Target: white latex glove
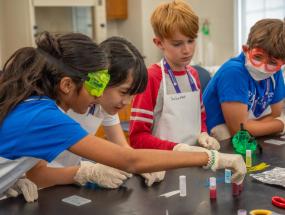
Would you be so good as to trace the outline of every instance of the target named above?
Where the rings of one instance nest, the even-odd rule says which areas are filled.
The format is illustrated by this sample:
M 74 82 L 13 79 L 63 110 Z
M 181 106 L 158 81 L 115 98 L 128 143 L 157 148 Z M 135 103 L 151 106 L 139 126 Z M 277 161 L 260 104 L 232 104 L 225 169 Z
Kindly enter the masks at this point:
M 107 188 L 117 188 L 128 178 L 132 177 L 132 174 L 101 164 L 97 163 L 93 163 L 88 161 L 81 161 L 81 165 L 74 178 L 75 181 L 82 185 L 84 185 L 88 182 L 95 183 L 102 187 Z
M 202 132 L 198 137 L 198 141 L 199 145 L 200 145 L 208 149 L 218 150 L 220 149 L 220 145 L 218 141 L 213 137 L 209 136 L 207 132 Z
M 165 171 L 158 171 L 160 172 L 144 173 L 140 175 L 145 179 L 145 184 L 150 187 L 155 182 L 159 182 L 163 180 L 165 176 Z
M 210 134 L 219 141 L 227 140 L 227 139 L 231 138 L 231 135 L 229 130 L 226 124 L 220 124 L 216 126 L 211 129 Z
M 18 179 L 14 185 L 8 189 L 5 193 L 8 197 L 16 197 L 22 193 L 24 197 L 27 202 L 32 202 L 38 199 L 38 193 L 36 184 L 33 183 L 33 182 L 26 178 L 21 178 L 23 179 Z
M 220 153 L 216 151 L 212 150 L 208 152 L 207 152 L 210 157 L 210 154 L 214 154 L 214 159 L 213 164 L 211 167 L 212 170 L 215 171 L 218 169 L 231 169 L 233 173 L 232 178 L 232 183 L 240 184 L 243 182 L 245 175 L 247 171 L 245 163 L 242 156 L 237 154 L 232 154 Z
M 284 116 L 279 116 L 281 117 L 274 118 L 282 122 L 283 124 L 283 130 L 280 134 L 282 135 L 285 134 L 285 120 Z
M 187 144 L 177 144 L 173 149 L 173 151 L 178 151 L 193 152 L 207 152 L 208 150 L 202 147 L 196 146 L 191 146 Z
M 210 167 L 214 172 L 218 169 L 230 169 L 233 171 L 232 180 L 233 183 L 241 184 L 242 183 L 246 173 L 246 166 L 243 159 L 241 155 L 220 153 L 216 151 L 212 150 L 208 150 L 204 148 L 196 146 L 190 146 L 186 144 L 178 144 L 172 149 L 175 151 L 199 152 L 206 152 L 211 160 L 212 157 L 212 164 Z

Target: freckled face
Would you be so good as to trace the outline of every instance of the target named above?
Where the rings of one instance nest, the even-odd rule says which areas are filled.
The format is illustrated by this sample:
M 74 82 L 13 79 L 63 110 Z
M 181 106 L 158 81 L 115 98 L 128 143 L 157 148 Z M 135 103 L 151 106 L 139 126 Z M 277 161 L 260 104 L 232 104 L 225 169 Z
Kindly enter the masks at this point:
M 156 45 L 162 50 L 163 54 L 166 58 L 172 69 L 172 70 L 177 71 L 184 70 L 186 65 L 188 65 L 191 61 L 194 54 L 195 48 L 195 40 L 188 37 L 184 35 L 178 31 L 176 31 L 171 38 L 163 39 L 155 38 L 154 40 Z

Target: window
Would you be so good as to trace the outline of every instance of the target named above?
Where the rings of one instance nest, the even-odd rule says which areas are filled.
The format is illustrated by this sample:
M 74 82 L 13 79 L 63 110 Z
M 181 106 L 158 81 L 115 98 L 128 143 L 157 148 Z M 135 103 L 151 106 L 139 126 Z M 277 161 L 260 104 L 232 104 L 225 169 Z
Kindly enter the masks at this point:
M 238 39 L 237 46 L 237 50 L 241 51 L 241 46 L 246 43 L 247 37 L 249 33 L 251 26 L 256 22 L 261 19 L 266 18 L 276 18 L 283 19 L 285 16 L 285 0 L 236 0 L 238 1 L 237 8 L 237 17 L 238 15 L 237 22 L 238 20 L 237 27 L 238 36 L 237 41 Z

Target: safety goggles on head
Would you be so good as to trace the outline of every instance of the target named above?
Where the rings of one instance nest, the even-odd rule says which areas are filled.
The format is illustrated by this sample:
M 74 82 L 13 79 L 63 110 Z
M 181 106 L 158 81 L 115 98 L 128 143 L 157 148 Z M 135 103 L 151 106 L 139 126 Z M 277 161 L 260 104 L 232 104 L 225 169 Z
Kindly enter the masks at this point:
M 88 75 L 87 79 L 84 83 L 84 86 L 90 95 L 94 96 L 99 97 L 102 95 L 104 90 L 109 82 L 110 78 L 110 76 L 108 72 L 108 70 L 101 70 L 99 71 L 93 72 L 89 72 Z
M 281 67 L 285 62 L 282 60 L 272 57 L 271 57 L 263 50 L 259 48 L 254 48 L 250 50 L 248 50 L 248 57 L 250 61 L 253 66 L 260 67 L 263 65 L 265 65 L 265 67 L 266 71 L 271 72 L 275 72 L 281 69 Z

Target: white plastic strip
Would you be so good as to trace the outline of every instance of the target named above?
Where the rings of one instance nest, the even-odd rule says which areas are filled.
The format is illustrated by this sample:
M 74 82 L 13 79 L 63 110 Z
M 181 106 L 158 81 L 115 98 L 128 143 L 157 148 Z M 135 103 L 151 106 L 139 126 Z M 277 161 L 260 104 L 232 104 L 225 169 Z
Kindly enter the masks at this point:
M 175 191 L 168 192 L 160 195 L 160 197 L 166 197 L 167 198 L 177 194 L 180 194 L 180 190 L 173 190 Z

